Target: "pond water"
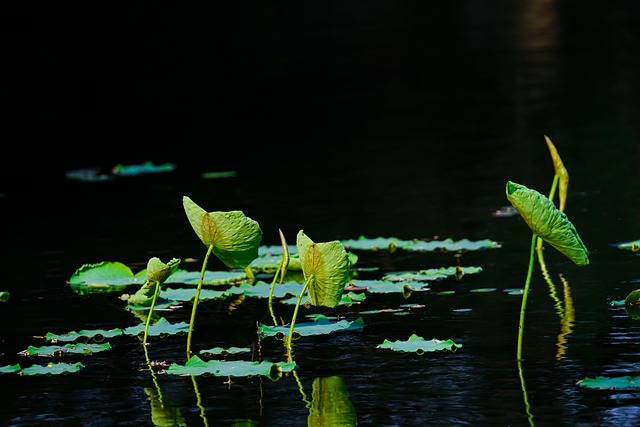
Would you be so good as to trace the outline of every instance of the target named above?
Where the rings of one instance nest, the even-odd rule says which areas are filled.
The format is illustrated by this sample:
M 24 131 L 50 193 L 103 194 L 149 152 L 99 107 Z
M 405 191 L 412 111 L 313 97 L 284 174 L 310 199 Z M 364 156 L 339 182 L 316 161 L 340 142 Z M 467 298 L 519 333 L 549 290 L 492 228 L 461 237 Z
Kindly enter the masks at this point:
M 89 329 L 126 328 L 139 322 L 116 294 L 76 295 L 67 282 L 80 265 L 115 260 L 140 271 L 151 257 L 183 259 L 183 268 L 198 270 L 205 250 L 186 219 L 181 202 L 185 194 L 208 211 L 241 210 L 261 225 L 264 245 L 279 245 L 279 228 L 292 245 L 300 229 L 316 242 L 385 236 L 403 239 L 491 239 L 501 247 L 463 252 L 358 251 L 358 278 L 376 280 L 389 273 L 462 265 L 482 267 L 482 272 L 429 283 L 429 291 L 367 295 L 362 303 L 333 308 L 302 308 L 299 320 L 312 313 L 364 319 L 363 330 L 299 338 L 294 344 L 295 376 L 239 378 L 150 375 L 138 338 L 113 339 L 110 352 L 60 360 L 86 365 L 79 373 L 48 376 L 0 375 L 1 424 L 9 426 L 55 425 L 162 425 L 151 413 L 159 389 L 165 407 L 180 413 L 185 425 L 318 426 L 310 416 L 315 389 L 328 388 L 341 406 L 351 408 L 359 426 L 451 425 L 628 426 L 640 424 L 640 393 L 636 390 L 592 390 L 577 385 L 582 378 L 634 376 L 638 373 L 640 326 L 615 303 L 639 287 L 637 254 L 612 245 L 640 238 L 639 134 L 638 35 L 633 3 L 496 2 L 492 7 L 463 1 L 448 5 L 371 2 L 364 5 L 268 7 L 253 11 L 224 10 L 224 18 L 178 8 L 148 10 L 157 22 L 135 29 L 136 9 L 121 23 L 124 33 L 100 38 L 99 48 L 112 41 L 133 64 L 134 82 L 122 75 L 101 85 L 100 113 L 73 126 L 61 118 L 86 112 L 54 91 L 45 96 L 61 96 L 61 109 L 17 121 L 44 119 L 43 127 L 59 131 L 69 126 L 69 139 L 86 143 L 87 149 L 53 164 L 54 146 L 46 146 L 32 164 L 28 145 L 17 142 L 18 157 L 2 171 L 3 290 L 11 296 L 0 308 L 0 366 L 46 364 L 50 359 L 18 354 L 32 345 L 43 345 L 37 336 Z M 543 135 L 553 140 L 570 175 L 566 212 L 590 252 L 590 266 L 578 267 L 550 246 L 544 250 L 549 282 L 535 263 L 525 321 L 521 372 L 515 359 L 521 298 L 506 291 L 524 287 L 532 233 L 518 216 L 500 217 L 493 213 L 509 205 L 504 188 L 508 179 L 547 194 L 555 173 Z M 257 336 L 256 323 L 270 321 L 266 299 L 250 298 L 200 302 L 193 348 L 249 347 L 254 358 L 284 362 L 282 343 Z M 96 166 L 106 173 L 115 163 L 136 164 L 146 160 L 175 163 L 176 171 L 92 182 L 65 179 L 65 171 Z M 376 347 L 385 340 L 406 340 L 413 334 L 429 339 L 452 340 L 462 346 L 454 352 L 402 353 Z M 150 358 L 169 363 L 184 363 L 186 336 L 151 338 Z M 119 69 L 112 61 L 118 49 L 89 53 L 90 62 L 104 54 L 108 72 Z M 173 321 L 189 321 L 190 303 L 165 315 Z M 233 170 L 235 177 L 204 179 L 202 173 Z M 275 309 L 287 320 L 294 308 L 280 303 Z M 67 77 L 73 99 L 84 90 Z M 402 316 L 388 310 L 408 305 Z M 214 259 L 209 269 L 226 269 Z

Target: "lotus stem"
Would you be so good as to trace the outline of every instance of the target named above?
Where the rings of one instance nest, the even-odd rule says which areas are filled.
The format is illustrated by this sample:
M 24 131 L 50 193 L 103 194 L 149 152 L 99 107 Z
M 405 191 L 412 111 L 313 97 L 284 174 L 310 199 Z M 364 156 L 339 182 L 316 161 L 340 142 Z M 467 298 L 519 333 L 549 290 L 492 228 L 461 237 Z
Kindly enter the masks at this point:
M 296 319 L 301 300 L 306 291 L 311 280 L 315 277 L 312 275 L 306 280 L 302 290 L 299 295 L 297 302 L 295 306 L 288 335 L 286 340 L 285 347 L 287 351 L 288 362 L 290 363 L 293 361 L 292 356 L 292 338 Z
M 203 262 L 199 279 L 195 296 L 193 302 L 192 310 L 191 315 L 188 332 L 186 349 L 187 361 L 191 359 L 191 346 L 193 327 L 195 320 L 196 309 L 198 304 L 207 264 L 211 254 L 213 250 L 213 245 L 209 245 L 208 249 Z

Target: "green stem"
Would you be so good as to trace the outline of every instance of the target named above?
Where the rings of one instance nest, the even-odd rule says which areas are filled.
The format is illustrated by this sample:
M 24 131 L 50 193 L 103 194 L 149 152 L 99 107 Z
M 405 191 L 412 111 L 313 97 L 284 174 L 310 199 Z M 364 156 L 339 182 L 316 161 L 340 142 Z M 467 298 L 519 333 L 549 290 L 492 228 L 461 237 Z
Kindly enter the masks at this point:
M 517 356 L 517 360 L 521 360 L 522 351 L 522 347 L 523 333 L 525 313 L 530 284 L 533 268 L 535 247 L 537 236 L 533 235 L 531 244 L 529 265 L 525 284 L 523 292 L 523 296 L 521 306 L 519 325 L 518 335 Z
M 527 299 L 532 275 L 537 236 L 534 234 L 531 241 L 530 257 L 528 271 L 523 293 L 520 315 L 517 350 L 517 362 L 522 391 L 527 414 L 528 416 L 529 424 L 534 427 L 533 416 L 530 409 L 522 367 L 522 346 L 524 322 Z
M 147 317 L 145 325 L 144 337 L 143 340 L 143 347 L 144 345 L 146 350 L 146 348 L 148 333 L 150 325 L 154 307 L 159 293 L 160 287 L 160 283 L 155 283 L 156 289 L 155 287 L 154 293 L 154 297 L 153 295 L 152 301 Z
M 302 298 L 306 291 L 311 280 L 315 277 L 313 275 L 306 280 L 302 290 L 299 295 L 293 314 L 288 336 L 286 340 L 285 347 L 287 352 L 288 362 L 290 363 L 293 361 L 292 356 L 292 338 L 294 330 L 295 322 L 300 304 Z
M 273 293 L 274 289 L 278 276 L 278 275 L 281 270 L 283 265 L 282 259 L 278 266 L 278 268 L 274 275 L 273 280 L 271 284 L 268 302 L 269 311 L 273 321 L 275 327 L 276 325 L 277 327 L 277 320 L 274 313 L 272 301 L 273 301 Z
M 195 316 L 201 290 L 203 282 L 207 264 L 213 249 L 213 245 L 210 245 L 205 256 L 202 266 L 199 280 L 196 292 L 193 303 L 191 315 L 188 332 L 186 349 L 187 361 L 191 359 L 191 345 L 193 328 L 195 321 Z

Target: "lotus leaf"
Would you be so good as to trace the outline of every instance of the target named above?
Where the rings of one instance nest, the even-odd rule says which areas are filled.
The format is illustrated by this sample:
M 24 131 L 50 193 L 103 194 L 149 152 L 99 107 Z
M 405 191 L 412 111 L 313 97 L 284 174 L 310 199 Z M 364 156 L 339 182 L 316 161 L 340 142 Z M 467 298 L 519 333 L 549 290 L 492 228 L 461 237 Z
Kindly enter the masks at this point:
M 565 255 L 579 266 L 585 266 L 589 264 L 589 252 L 579 236 L 575 228 L 564 213 L 557 209 L 551 200 L 538 192 L 516 183 L 508 181 L 506 185 L 506 194 L 508 199 L 517 210 L 534 234 Z
M 245 216 L 242 211 L 215 212 L 207 212 L 185 195 L 183 201 L 184 210 L 192 227 L 200 239 L 207 247 L 213 246 L 213 252 L 228 268 L 246 268 L 258 255 L 259 245 L 262 238 L 262 230 L 257 222 Z
M 317 306 L 335 307 L 340 303 L 345 286 L 347 282 L 350 268 L 348 255 L 343 245 L 338 240 L 324 243 L 315 243 L 300 230 L 297 236 L 297 248 L 300 258 L 305 279 L 309 281 L 309 293 L 312 303 Z

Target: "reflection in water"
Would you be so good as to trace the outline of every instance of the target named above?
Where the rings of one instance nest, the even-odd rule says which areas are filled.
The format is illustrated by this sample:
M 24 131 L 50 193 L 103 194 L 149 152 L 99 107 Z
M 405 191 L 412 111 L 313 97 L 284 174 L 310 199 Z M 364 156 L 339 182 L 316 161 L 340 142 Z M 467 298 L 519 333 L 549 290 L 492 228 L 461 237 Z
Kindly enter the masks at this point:
M 327 426 L 338 427 L 349 427 L 357 425 L 357 420 L 356 413 L 343 380 L 340 376 L 332 376 L 328 377 L 321 377 L 315 378 L 313 383 L 312 402 L 308 419 L 308 427 L 323 427 Z

